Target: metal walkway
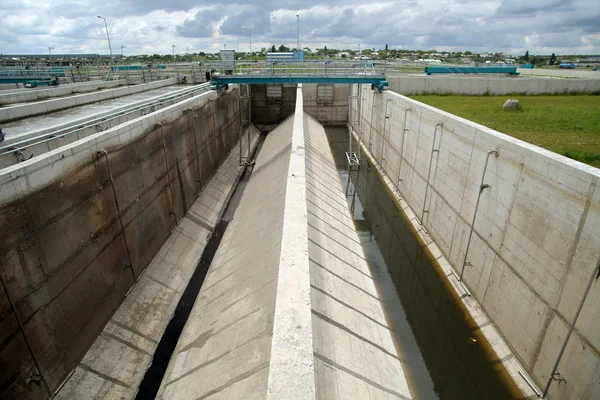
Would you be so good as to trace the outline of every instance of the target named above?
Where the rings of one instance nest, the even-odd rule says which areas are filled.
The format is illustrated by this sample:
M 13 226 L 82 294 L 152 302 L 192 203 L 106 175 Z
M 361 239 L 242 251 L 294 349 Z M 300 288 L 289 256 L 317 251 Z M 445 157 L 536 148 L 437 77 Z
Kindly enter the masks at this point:
M 372 63 L 358 63 L 341 66 L 324 63 L 302 63 L 274 64 L 261 62 L 243 65 L 238 64 L 231 70 L 221 69 L 221 73 L 212 70 L 211 79 L 212 88 L 219 91 L 230 84 L 297 84 L 301 83 L 312 84 L 370 84 L 373 89 L 378 89 L 381 93 L 384 88 L 389 86 L 383 69 L 376 69 Z

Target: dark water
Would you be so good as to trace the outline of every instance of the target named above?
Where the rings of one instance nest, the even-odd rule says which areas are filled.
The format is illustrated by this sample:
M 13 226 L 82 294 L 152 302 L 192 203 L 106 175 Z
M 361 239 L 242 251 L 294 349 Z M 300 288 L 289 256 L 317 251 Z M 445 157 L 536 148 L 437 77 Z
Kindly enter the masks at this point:
M 348 189 L 348 201 L 350 205 L 354 204 L 354 220 L 374 280 L 400 357 L 404 360 L 403 368 L 414 399 L 509 399 L 510 397 L 481 350 L 469 341 L 471 331 L 461 312 L 435 272 L 430 260 L 426 258 L 408 228 L 401 225 L 402 218 L 363 154 L 360 174 L 353 171 Z M 326 131 L 344 190 L 348 182 L 347 163 L 345 153 L 348 149 L 348 135 L 346 127 L 327 127 Z M 358 187 L 357 195 L 353 196 L 355 183 Z M 353 152 L 358 147 L 353 142 Z
M 221 220 L 216 225 L 204 249 L 200 259 L 184 292 L 175 310 L 173 317 L 169 322 L 155 352 L 151 365 L 146 372 L 136 395 L 135 400 L 155 399 L 167 368 L 181 334 L 185 326 L 214 257 L 229 223 L 232 218 L 239 203 L 252 171 L 253 167 L 248 167 L 243 172 L 226 207 Z M 253 160 L 262 146 L 264 137 L 261 138 L 252 156 Z

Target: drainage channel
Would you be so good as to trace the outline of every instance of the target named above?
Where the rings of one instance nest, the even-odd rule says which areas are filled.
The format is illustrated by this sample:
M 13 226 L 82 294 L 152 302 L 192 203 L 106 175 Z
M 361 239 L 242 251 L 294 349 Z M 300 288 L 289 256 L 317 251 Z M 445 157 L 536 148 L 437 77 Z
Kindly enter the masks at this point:
M 403 362 L 404 372 L 414 399 L 462 399 L 466 400 L 485 399 L 509 399 L 509 395 L 476 343 L 469 340 L 469 328 L 462 314 L 451 298 L 442 288 L 442 284 L 429 260 L 416 249 L 416 241 L 412 236 L 408 227 L 403 227 L 398 210 L 390 220 L 383 211 L 394 207 L 386 195 L 373 167 L 369 163 L 363 152 L 361 156 L 361 166 L 353 217 L 374 282 L 380 297 L 396 348 Z M 348 131 L 346 127 L 326 127 L 326 131 L 343 187 L 348 183 L 347 162 L 345 154 L 348 149 Z M 349 194 L 354 193 L 357 173 L 352 172 Z M 353 150 L 357 148 L 353 140 Z M 352 203 L 352 195 L 347 200 Z
M 155 399 L 172 355 L 185 325 L 188 319 L 214 257 L 224 234 L 238 206 L 247 183 L 253 171 L 253 164 L 244 169 L 229 201 L 226 206 L 220 221 L 216 225 L 208 241 L 189 282 L 175 310 L 173 317 L 169 322 L 154 354 L 152 363 L 146 372 L 136 395 L 135 400 L 142 400 Z M 255 160 L 261 149 L 265 137 L 263 132 L 251 158 Z

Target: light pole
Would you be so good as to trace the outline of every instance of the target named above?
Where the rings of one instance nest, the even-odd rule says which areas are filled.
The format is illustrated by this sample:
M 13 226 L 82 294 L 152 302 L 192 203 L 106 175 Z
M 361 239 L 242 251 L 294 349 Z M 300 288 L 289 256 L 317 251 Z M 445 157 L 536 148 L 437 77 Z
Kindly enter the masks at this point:
M 175 59 L 175 49 L 176 45 L 173 45 L 171 46 L 172 48 L 173 59 Z
M 55 47 L 48 47 L 48 48 L 50 55 L 49 64 L 51 64 L 51 59 L 52 55 L 51 50 L 55 49 L 53 48 Z
M 241 29 L 247 29 L 249 32 L 249 41 L 250 57 L 250 61 L 251 73 L 253 70 L 253 65 L 252 48 L 251 33 L 251 29 L 246 27 L 242 27 Z
M 109 32 L 108 30 L 106 18 L 103 17 L 99 15 L 97 15 L 97 17 L 104 20 L 106 31 L 109 47 L 109 49 L 111 57 L 111 62 L 112 60 L 113 55 L 112 52 L 112 48 L 110 43 Z
M 124 57 L 123 49 L 127 46 L 120 45 L 122 46 L 120 46 L 121 50 L 122 57 Z
M 297 54 L 297 61 L 300 62 L 300 50 L 299 45 L 300 47 L 299 34 L 299 14 L 296 14 L 297 18 L 297 48 L 296 46 Z

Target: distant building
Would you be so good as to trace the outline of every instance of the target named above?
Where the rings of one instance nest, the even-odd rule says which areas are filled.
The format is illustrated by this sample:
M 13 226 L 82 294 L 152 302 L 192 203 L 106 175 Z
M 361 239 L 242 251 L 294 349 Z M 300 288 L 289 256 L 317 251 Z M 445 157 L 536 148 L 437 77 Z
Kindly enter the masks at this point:
M 304 50 L 299 52 L 267 52 L 267 63 L 279 63 L 300 62 L 304 62 Z

